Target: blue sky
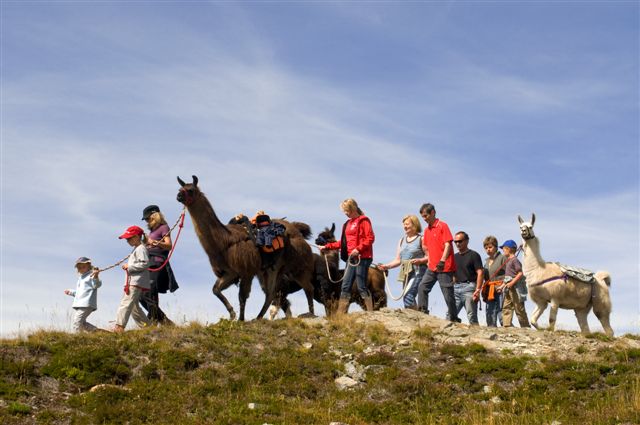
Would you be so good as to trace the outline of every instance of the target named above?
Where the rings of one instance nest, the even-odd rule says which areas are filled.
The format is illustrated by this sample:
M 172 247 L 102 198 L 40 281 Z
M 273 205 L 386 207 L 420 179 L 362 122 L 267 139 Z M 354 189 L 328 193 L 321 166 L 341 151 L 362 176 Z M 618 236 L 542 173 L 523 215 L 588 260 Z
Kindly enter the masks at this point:
M 144 206 L 158 203 L 172 224 L 179 214 L 177 174 L 187 181 L 195 173 L 221 218 L 261 210 L 309 223 L 316 234 L 325 226 L 345 220 L 338 206 L 344 198 L 355 197 L 372 220 L 376 234 L 374 261 L 389 261 L 394 255 L 403 217 L 430 201 L 453 231 L 464 230 L 471 235 L 471 248 L 482 252 L 481 240 L 490 233 L 504 239 L 519 239 L 516 215 L 535 213 L 544 259 L 612 273 L 613 321 L 615 332 L 640 332 L 639 258 L 639 7 L 637 2 L 305 2 L 2 2 L 1 116 L 2 170 L 1 335 L 16 335 L 40 328 L 70 329 L 71 300 L 61 292 L 75 283 L 73 260 L 85 254 L 103 267 L 126 255 L 128 247 L 116 238 L 127 225 L 138 224 Z M 172 262 L 182 289 L 160 299 L 176 321 L 214 322 L 227 313 L 210 291 L 214 278 L 188 218 Z M 114 319 L 124 277 L 119 270 L 105 272 L 94 322 L 105 327 Z M 255 317 L 264 297 L 255 283 L 247 312 Z M 572 312 L 560 313 L 559 327 L 577 329 Z M 445 313 L 438 291 L 432 296 L 436 315 Z M 305 302 L 297 295 L 293 298 L 296 315 L 305 311 Z M 236 288 L 227 293 L 237 307 Z M 593 330 L 601 329 L 594 317 L 589 318 Z

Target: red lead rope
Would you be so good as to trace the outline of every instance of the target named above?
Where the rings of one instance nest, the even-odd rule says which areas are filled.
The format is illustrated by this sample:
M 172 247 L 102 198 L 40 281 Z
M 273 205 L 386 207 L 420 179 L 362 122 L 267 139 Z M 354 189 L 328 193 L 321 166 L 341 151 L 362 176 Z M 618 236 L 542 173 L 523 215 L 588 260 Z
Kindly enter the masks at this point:
M 129 295 L 130 291 L 130 276 L 127 269 L 126 271 L 125 269 L 125 273 L 126 275 L 125 280 L 124 291 L 126 295 Z M 147 288 L 140 288 L 142 292 L 149 291 L 149 289 Z
M 177 244 L 181 232 L 184 225 L 185 213 L 185 211 L 183 210 L 180 221 L 179 225 L 179 229 L 174 243 L 173 242 L 172 247 L 168 255 L 166 260 L 157 268 L 149 268 L 148 270 L 151 272 L 155 272 L 160 270 L 164 268 L 169 261 Z
M 181 233 L 183 226 L 184 228 L 185 211 L 183 210 L 180 220 L 178 233 L 177 233 L 175 241 L 172 245 L 172 247 L 168 255 L 166 260 L 157 268 L 149 268 L 148 270 L 151 272 L 155 272 L 160 270 L 164 268 L 169 261 L 173 253 Z M 128 271 L 129 270 L 125 270 L 125 283 L 124 290 L 127 295 L 129 295 L 129 287 L 130 277 Z

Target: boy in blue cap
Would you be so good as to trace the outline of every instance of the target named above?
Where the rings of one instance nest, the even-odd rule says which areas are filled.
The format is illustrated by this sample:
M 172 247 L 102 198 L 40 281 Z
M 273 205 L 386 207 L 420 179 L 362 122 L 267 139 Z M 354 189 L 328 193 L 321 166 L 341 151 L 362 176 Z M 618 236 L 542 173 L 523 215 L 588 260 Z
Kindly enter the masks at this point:
M 500 247 L 503 251 L 505 257 L 507 258 L 505 267 L 504 290 L 503 288 L 504 298 L 502 310 L 503 327 L 513 327 L 512 322 L 514 309 L 521 328 L 529 328 L 530 326 L 526 311 L 524 304 L 525 296 L 519 294 L 522 290 L 522 286 L 524 286 L 524 276 L 521 263 L 516 257 L 517 245 L 514 240 L 507 240 Z M 521 288 L 519 292 L 517 288 Z

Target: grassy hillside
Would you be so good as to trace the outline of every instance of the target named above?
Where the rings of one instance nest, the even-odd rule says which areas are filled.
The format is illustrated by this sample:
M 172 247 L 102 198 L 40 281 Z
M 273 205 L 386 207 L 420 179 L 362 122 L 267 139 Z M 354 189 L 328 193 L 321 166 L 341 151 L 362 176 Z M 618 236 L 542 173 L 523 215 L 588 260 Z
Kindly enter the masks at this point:
M 0 423 L 140 424 L 145 423 L 174 424 L 326 424 L 340 422 L 352 425 L 376 423 L 401 424 L 640 424 L 640 348 L 601 348 L 582 361 L 579 343 L 574 358 L 521 356 L 509 351 L 489 352 L 482 344 L 454 345 L 440 342 L 431 327 L 419 327 L 402 337 L 379 324 L 365 324 L 351 316 L 335 321 L 304 321 L 299 319 L 242 323 L 223 321 L 215 325 L 149 329 L 118 335 L 106 333 L 77 335 L 53 332 L 36 333 L 23 340 L 4 340 L 1 344 L 0 369 Z M 353 389 L 340 389 L 335 379 L 349 374 Z

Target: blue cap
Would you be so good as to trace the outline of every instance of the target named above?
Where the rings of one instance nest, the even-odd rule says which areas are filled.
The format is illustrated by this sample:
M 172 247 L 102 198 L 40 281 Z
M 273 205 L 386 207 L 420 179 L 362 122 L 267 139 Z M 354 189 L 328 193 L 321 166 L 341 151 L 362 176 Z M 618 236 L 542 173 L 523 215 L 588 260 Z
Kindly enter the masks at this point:
M 510 248 L 515 249 L 517 248 L 517 245 L 515 241 L 513 240 L 506 240 L 500 247 L 500 248 L 504 248 L 505 246 Z

